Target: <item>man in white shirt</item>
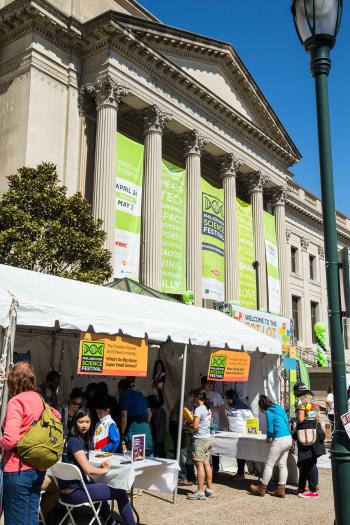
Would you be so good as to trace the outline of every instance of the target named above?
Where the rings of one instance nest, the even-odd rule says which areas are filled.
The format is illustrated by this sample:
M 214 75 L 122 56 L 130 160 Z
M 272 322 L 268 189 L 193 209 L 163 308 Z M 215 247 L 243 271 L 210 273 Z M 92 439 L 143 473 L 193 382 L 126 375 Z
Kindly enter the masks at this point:
M 327 389 L 326 405 L 327 407 L 327 414 L 331 427 L 332 432 L 333 434 L 334 426 L 334 402 L 333 387 L 330 385 Z

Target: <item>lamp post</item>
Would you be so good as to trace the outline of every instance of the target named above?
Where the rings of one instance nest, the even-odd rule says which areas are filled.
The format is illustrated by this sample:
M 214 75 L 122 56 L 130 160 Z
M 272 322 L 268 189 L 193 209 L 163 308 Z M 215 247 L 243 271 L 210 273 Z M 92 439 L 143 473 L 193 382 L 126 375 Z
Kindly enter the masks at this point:
M 315 79 L 317 112 L 320 170 L 326 263 L 327 287 L 330 327 L 330 339 L 334 394 L 335 418 L 335 428 L 331 448 L 332 473 L 336 521 L 336 525 L 350 525 L 350 499 L 349 495 L 350 477 L 350 440 L 344 430 L 340 416 L 348 411 L 346 388 L 344 345 L 342 334 L 342 325 L 340 305 L 337 236 L 332 161 L 328 95 L 328 76 L 331 66 L 330 51 L 334 46 L 341 19 L 342 9 L 342 0 L 292 0 L 292 12 L 296 29 L 300 40 L 311 59 L 311 72 Z

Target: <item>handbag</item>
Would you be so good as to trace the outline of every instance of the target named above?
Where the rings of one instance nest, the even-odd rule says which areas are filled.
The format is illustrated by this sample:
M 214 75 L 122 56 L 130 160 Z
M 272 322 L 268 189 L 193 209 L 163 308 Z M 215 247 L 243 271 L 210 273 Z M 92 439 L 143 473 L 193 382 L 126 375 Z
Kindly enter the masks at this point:
M 299 443 L 305 446 L 310 446 L 314 444 L 317 438 L 317 432 L 316 428 L 310 428 L 308 429 L 301 429 L 297 431 L 297 439 Z

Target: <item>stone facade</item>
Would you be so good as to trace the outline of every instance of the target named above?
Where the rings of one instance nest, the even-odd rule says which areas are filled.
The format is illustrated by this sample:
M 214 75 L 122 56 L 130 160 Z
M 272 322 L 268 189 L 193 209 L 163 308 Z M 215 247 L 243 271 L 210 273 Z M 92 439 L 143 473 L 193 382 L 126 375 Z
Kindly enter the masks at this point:
M 289 168 L 301 158 L 299 152 L 261 91 L 231 45 L 163 25 L 135 0 L 0 0 L 2 27 L 0 41 L 0 193 L 6 190 L 6 177 L 23 165 L 34 165 L 43 161 L 54 161 L 69 192 L 81 191 L 92 203 L 95 216 L 103 219 L 108 236 L 106 244 L 112 251 L 114 244 L 114 204 L 116 154 L 114 142 L 116 130 L 145 143 L 145 161 L 142 214 L 141 280 L 146 284 L 159 289 L 160 275 L 160 208 L 156 206 L 160 196 L 160 165 L 162 156 L 187 169 L 187 287 L 195 291 L 197 305 L 201 305 L 200 176 L 225 189 L 226 252 L 225 294 L 227 300 L 238 299 L 235 195 L 251 201 L 253 209 L 255 257 L 259 263 L 260 307 L 267 308 L 266 268 L 262 214 L 264 208 L 274 210 L 278 243 L 283 315 L 292 316 L 292 296 L 299 299 L 298 310 L 301 325 L 298 342 L 303 347 L 312 348 L 311 309 L 324 321 L 327 317 L 325 267 L 322 238 L 320 200 L 294 183 Z M 350 246 L 350 219 L 338 213 L 339 247 Z M 291 268 L 291 247 L 297 248 L 297 268 Z M 311 255 L 315 257 L 313 279 L 309 275 Z

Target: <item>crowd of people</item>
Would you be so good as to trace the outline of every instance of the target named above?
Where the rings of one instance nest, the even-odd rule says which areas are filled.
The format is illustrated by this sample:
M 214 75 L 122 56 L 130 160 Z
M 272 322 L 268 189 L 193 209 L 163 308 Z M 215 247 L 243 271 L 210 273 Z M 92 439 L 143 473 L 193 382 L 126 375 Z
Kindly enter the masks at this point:
M 57 398 L 60 376 L 54 371 L 48 373 L 44 383 L 37 386 L 35 372 L 29 363 L 21 362 L 14 365 L 8 377 L 9 400 L 0 440 L 3 465 L 3 502 L 5 525 L 22 522 L 25 515 L 25 525 L 37 525 L 40 500 L 42 515 L 46 518 L 60 500 L 68 504 L 78 505 L 87 501 L 87 495 L 80 482 L 75 480 L 57 481 L 43 470 L 24 463 L 17 453 L 16 446 L 19 440 L 40 417 L 43 410 L 43 400 L 51 406 L 53 414 L 61 420 L 65 439 L 62 461 L 76 466 L 80 471 L 92 501 L 102 501 L 101 516 L 106 521 L 110 515 L 109 501 L 114 500 L 126 525 L 134 525 L 135 519 L 126 491 L 112 488 L 93 477 L 109 472 L 110 464 L 106 459 L 98 469 L 89 460 L 89 454 L 93 450 L 109 453 L 131 450 L 132 436 L 144 433 L 146 454 L 166 458 L 166 419 L 162 384 L 155 384 L 156 394 L 147 397 L 134 388 L 132 380 L 125 378 L 118 382 L 118 399 L 109 393 L 107 384 L 103 382 L 89 384 L 85 389 L 73 388 L 66 403 L 59 407 Z M 188 487 L 197 482 L 197 489 L 187 495 L 190 500 L 203 500 L 214 496 L 212 482 L 213 472 L 219 469 L 219 457 L 211 454 L 212 434 L 220 427 L 223 415 L 227 418 L 229 430 L 236 432 L 245 432 L 245 420 L 254 416 L 249 406 L 233 389 L 226 390 L 225 399 L 215 388 L 215 383 L 203 377 L 199 388 L 190 391 L 186 405 L 191 417 L 184 423 L 182 433 L 178 434 L 178 419 L 180 411 L 180 399 L 176 402 L 169 416 L 169 428 L 175 457 L 179 438 L 181 442 L 179 485 Z M 263 497 L 267 493 L 274 466 L 278 467 L 279 475 L 277 487 L 270 495 L 284 499 L 288 473 L 287 460 L 294 442 L 297 446 L 299 475 L 297 495 L 304 498 L 318 498 L 318 481 L 317 458 L 325 453 L 325 437 L 319 421 L 320 408 L 311 391 L 300 383 L 294 386 L 296 419 L 293 426 L 282 407 L 264 395 L 259 397 L 259 408 L 266 418 L 269 451 L 262 476 L 258 484 L 252 484 L 249 489 L 252 495 Z M 334 422 L 334 398 L 329 388 L 326 404 L 330 423 Z M 245 459 L 237 459 L 236 480 L 244 479 L 246 464 Z

